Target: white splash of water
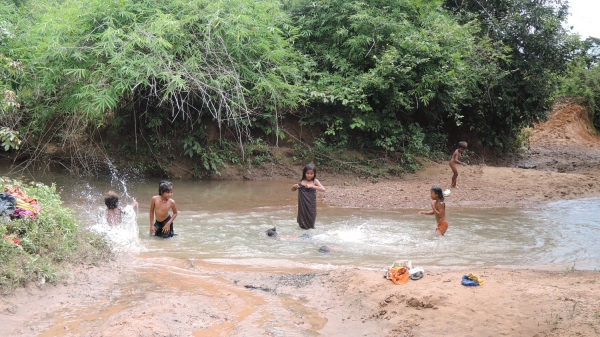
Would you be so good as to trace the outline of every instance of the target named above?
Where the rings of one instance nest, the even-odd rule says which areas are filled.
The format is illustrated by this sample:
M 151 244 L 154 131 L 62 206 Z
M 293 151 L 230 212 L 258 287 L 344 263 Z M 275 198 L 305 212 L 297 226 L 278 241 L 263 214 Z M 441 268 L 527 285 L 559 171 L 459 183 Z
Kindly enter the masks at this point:
M 140 251 L 139 230 L 137 223 L 137 210 L 130 205 L 123 207 L 122 220 L 120 224 L 110 226 L 107 220 L 107 213 L 106 208 L 99 208 L 97 212 L 97 216 L 93 219 L 93 223 L 90 227 L 90 229 L 105 236 L 113 245 L 114 250 L 119 251 Z

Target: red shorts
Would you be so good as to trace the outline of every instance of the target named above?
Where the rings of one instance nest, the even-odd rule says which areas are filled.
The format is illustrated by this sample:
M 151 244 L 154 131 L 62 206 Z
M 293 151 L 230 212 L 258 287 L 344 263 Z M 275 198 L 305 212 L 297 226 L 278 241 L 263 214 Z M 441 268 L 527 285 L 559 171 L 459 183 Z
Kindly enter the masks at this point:
M 447 230 L 449 225 L 450 224 L 446 221 L 439 223 L 436 230 L 438 230 L 441 234 L 443 236 Z

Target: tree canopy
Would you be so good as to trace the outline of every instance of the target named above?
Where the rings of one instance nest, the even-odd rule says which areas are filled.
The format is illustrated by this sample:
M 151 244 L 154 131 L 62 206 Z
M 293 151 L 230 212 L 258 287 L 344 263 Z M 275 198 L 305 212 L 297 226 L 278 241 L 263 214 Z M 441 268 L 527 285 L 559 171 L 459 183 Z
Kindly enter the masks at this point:
M 495 150 L 510 151 L 520 128 L 544 117 L 560 77 L 585 46 L 562 26 L 569 10 L 565 0 L 378 0 L 356 1 L 330 0 L 256 0 L 172 0 L 61 0 L 13 1 L 1 0 L 0 19 L 1 88 L 3 92 L 2 126 L 21 131 L 24 156 L 36 157 L 45 151 L 39 144 L 59 143 L 73 155 L 82 155 L 78 144 L 106 139 L 107 127 L 120 130 L 124 147 L 139 154 L 138 136 L 144 139 L 150 155 L 154 148 L 180 149 L 190 156 L 202 157 L 207 168 L 215 140 L 205 131 L 217 126 L 221 139 L 234 139 L 239 149 L 262 133 L 281 140 L 286 134 L 281 121 L 296 115 L 300 123 L 314 128 L 316 140 L 331 146 L 395 153 L 427 155 L 432 149 L 445 150 L 449 142 L 463 139 Z M 598 60 L 587 57 L 588 66 Z

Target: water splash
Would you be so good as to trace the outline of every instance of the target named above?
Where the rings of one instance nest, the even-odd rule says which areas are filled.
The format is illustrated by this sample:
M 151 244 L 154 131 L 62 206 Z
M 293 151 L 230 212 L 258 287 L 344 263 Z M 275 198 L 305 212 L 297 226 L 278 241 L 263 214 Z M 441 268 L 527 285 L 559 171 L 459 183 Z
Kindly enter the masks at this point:
M 122 219 L 121 223 L 113 226 L 108 224 L 106 208 L 99 207 L 97 210 L 95 219 L 89 228 L 105 236 L 114 244 L 113 248 L 117 251 L 140 251 L 139 236 L 139 229 L 137 223 L 137 210 L 130 205 L 123 207 Z

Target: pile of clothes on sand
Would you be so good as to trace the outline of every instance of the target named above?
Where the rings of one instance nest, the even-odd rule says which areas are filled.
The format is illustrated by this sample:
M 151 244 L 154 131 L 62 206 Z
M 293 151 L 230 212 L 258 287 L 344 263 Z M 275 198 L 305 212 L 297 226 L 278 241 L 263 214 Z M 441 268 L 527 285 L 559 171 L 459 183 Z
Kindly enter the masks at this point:
M 388 280 L 390 280 L 395 284 L 405 284 L 409 278 L 412 280 L 417 280 L 421 279 L 424 275 L 424 269 L 421 267 L 412 267 L 412 261 L 400 261 L 394 263 L 388 270 L 385 276 Z
M 13 188 L 5 188 L 3 193 L 0 193 L 0 216 L 8 216 L 12 219 L 26 218 L 37 219 L 39 213 L 43 210 L 37 202 L 36 198 L 33 198 L 27 195 L 18 187 Z M 20 244 L 20 240 L 16 237 L 4 236 L 4 240 L 12 243 L 16 246 Z
M 40 205 L 37 202 L 36 198 L 33 198 L 25 194 L 18 186 L 14 188 L 5 188 L 3 193 L 0 193 L 0 215 L 7 215 L 14 219 L 17 218 L 30 217 L 37 218 L 42 209 Z
M 395 284 L 405 284 L 409 279 L 413 280 L 417 280 L 421 279 L 424 275 L 424 269 L 421 267 L 412 267 L 412 263 L 409 259 L 405 261 L 396 262 L 389 268 L 384 276 L 386 279 L 390 280 Z M 484 281 L 481 277 L 474 273 L 469 273 L 468 275 L 464 275 L 460 283 L 465 286 L 479 286 L 484 284 Z

